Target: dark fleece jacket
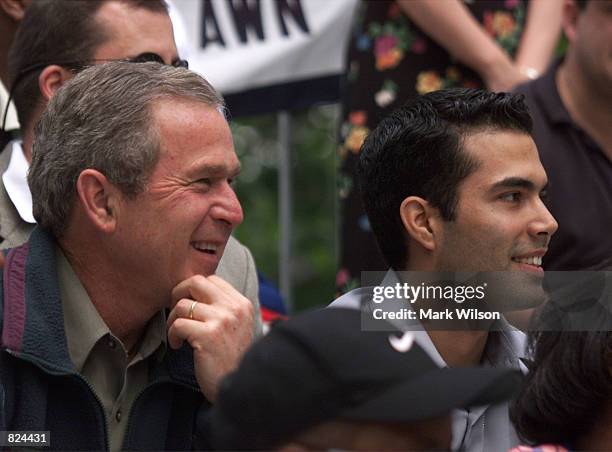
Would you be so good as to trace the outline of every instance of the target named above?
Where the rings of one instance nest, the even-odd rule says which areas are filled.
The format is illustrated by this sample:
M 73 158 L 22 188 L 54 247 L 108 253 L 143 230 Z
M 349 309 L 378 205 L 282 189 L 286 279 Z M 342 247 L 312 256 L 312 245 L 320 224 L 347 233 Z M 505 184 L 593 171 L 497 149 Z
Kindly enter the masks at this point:
M 37 227 L 33 232 L 28 243 L 8 251 L 4 271 L 0 281 L 0 329 L 1 333 L 0 364 L 0 431 L 12 430 L 50 431 L 51 450 L 108 450 L 109 445 L 106 421 L 101 403 L 86 380 L 76 371 L 68 352 L 55 260 L 55 241 L 49 232 Z M 194 375 L 192 351 L 187 345 L 177 351 L 168 351 L 162 361 L 150 360 L 149 383 L 136 399 L 129 417 L 123 448 L 129 450 L 175 450 L 192 449 L 195 444 L 205 447 L 205 439 L 198 437 L 197 418 L 205 419 L 209 404 L 201 393 Z

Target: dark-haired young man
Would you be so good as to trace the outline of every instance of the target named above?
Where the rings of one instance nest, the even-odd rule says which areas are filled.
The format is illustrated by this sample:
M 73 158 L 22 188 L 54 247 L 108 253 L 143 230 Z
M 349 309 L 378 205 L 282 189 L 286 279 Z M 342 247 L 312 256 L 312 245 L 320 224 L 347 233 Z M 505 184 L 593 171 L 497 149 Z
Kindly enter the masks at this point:
M 153 60 L 174 66 L 185 64 L 179 57 L 174 39 L 172 25 L 164 0 L 38 0 L 29 6 L 20 25 L 9 55 L 9 70 L 12 81 L 12 94 L 21 126 L 22 140 L 14 140 L 7 145 L 0 156 L 0 248 L 10 248 L 25 242 L 35 225 L 32 209 L 32 199 L 26 180 L 26 175 L 32 156 L 32 143 L 35 125 L 55 92 L 78 72 L 89 65 L 112 60 L 126 60 L 138 61 Z M 249 250 L 232 237 L 230 237 L 217 273 L 253 302 L 257 311 L 259 306 L 257 275 L 254 261 Z M 257 331 L 262 329 L 259 321 Z
M 379 245 L 389 264 L 395 271 L 442 272 L 498 272 L 512 281 L 512 297 L 487 295 L 487 303 L 500 312 L 530 307 L 534 300 L 540 301 L 542 275 L 541 261 L 557 224 L 542 202 L 548 181 L 531 136 L 531 120 L 522 96 L 476 90 L 444 90 L 421 96 L 384 119 L 365 141 L 361 151 L 359 175 L 364 205 Z M 446 331 L 435 329 L 417 332 L 417 339 L 439 365 L 454 367 L 477 365 L 523 368 L 519 360 L 524 354 L 524 335 L 512 328 L 502 318 L 496 321 L 480 323 L 473 329 Z M 519 443 L 508 418 L 507 404 L 458 411 L 453 418 L 453 447 L 471 451 L 503 451 Z M 357 306 L 370 289 L 362 287 L 335 301 L 331 306 Z
M 612 260 L 612 159 L 612 2 L 595 0 L 566 0 L 563 12 L 563 28 L 568 41 L 568 47 L 565 58 L 555 64 L 540 78 L 517 88 L 517 92 L 525 95 L 534 119 L 534 138 L 550 181 L 550 187 L 547 205 L 559 222 L 559 231 L 551 242 L 549 252 L 544 260 L 546 270 L 581 270 L 606 267 Z

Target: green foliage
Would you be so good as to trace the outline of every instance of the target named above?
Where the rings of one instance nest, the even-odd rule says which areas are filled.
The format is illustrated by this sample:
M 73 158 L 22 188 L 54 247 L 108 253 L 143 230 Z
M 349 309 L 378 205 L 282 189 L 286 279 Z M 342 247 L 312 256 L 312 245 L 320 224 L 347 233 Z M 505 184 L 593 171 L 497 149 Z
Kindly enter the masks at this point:
M 336 187 L 336 140 L 337 106 L 323 106 L 292 114 L 291 126 L 292 180 L 293 192 L 292 215 L 293 220 L 292 263 L 293 297 L 294 312 L 329 303 L 333 298 L 335 289 L 336 253 Z M 258 269 L 278 285 L 279 269 L 278 153 L 276 114 L 234 120 L 232 126 L 237 153 L 242 163 L 242 172 L 235 187 L 244 210 L 245 220 L 235 233 L 236 237 L 250 248 L 256 260 Z

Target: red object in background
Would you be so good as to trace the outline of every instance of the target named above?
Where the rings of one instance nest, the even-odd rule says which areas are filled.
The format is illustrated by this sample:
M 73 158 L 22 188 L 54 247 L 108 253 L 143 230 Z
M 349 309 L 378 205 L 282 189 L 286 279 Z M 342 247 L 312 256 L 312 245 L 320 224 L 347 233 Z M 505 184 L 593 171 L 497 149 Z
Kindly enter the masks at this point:
M 260 309 L 263 322 L 269 324 L 275 321 L 280 320 L 286 320 L 287 316 L 278 312 L 275 311 L 267 308 L 261 305 Z

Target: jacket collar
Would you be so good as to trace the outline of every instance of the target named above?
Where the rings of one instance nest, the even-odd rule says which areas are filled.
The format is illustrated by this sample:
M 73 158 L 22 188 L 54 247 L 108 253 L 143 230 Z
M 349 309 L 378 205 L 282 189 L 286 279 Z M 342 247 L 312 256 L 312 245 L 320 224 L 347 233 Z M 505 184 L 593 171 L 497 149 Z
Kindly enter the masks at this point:
M 18 357 L 31 361 L 49 373 L 56 374 L 75 374 L 76 370 L 71 360 L 65 335 L 64 321 L 58 281 L 55 245 L 55 239 L 49 231 L 37 226 L 32 233 L 29 242 L 10 250 L 7 255 L 3 275 L 3 284 L 2 347 Z M 193 351 L 186 345 L 177 351 L 168 350 L 163 360 L 169 377 L 177 382 L 198 388 L 194 372 Z M 167 372 L 156 372 L 153 377 L 160 378 Z

